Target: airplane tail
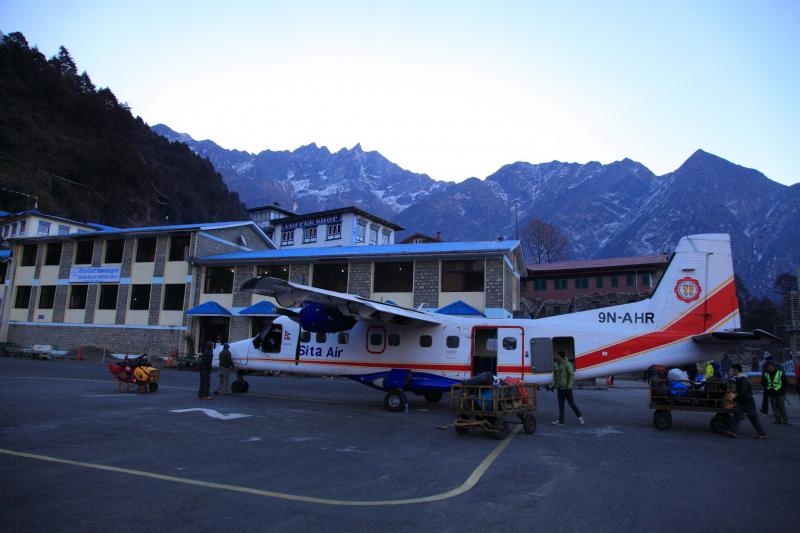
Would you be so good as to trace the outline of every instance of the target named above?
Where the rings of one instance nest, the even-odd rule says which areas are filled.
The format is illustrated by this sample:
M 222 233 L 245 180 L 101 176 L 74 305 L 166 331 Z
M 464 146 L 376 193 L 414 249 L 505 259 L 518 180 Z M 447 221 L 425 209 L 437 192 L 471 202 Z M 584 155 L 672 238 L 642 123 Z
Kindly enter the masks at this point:
M 649 309 L 653 313 L 656 330 L 697 335 L 705 332 L 740 329 L 739 306 L 735 288 L 730 237 L 726 234 L 700 234 L 683 237 L 679 242 L 667 269 L 650 299 Z

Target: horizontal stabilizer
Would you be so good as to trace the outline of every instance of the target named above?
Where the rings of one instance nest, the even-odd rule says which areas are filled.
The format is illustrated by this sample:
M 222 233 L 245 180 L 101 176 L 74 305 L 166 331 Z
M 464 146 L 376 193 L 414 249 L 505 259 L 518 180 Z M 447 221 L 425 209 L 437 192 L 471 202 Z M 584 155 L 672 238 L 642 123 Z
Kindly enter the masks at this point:
M 758 343 L 763 344 L 771 342 L 783 342 L 782 339 L 770 333 L 760 329 L 756 329 L 751 331 L 719 331 L 692 337 L 694 341 L 700 344 L 713 344 L 744 343 L 753 344 Z

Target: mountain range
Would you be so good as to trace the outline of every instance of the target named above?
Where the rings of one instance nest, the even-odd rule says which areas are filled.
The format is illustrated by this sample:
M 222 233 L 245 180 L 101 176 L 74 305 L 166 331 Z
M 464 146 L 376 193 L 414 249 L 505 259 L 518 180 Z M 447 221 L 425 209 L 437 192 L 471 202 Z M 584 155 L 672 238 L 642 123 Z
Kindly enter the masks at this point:
M 571 258 L 580 259 L 656 254 L 671 251 L 683 234 L 726 232 L 732 235 L 735 269 L 752 294 L 770 296 L 776 275 L 794 270 L 800 262 L 800 184 L 788 186 L 774 182 L 756 170 L 743 167 L 698 149 L 675 171 L 659 176 L 637 161 L 626 159 L 607 164 L 550 162 L 535 164 L 518 162 L 506 165 L 485 179 L 471 178 L 459 183 L 446 182 L 402 169 L 375 151 L 363 151 L 360 145 L 334 152 L 311 143 L 292 151 L 264 151 L 257 154 L 223 148 L 209 140 L 197 141 L 160 123 L 152 129 L 171 141 L 184 143 L 195 153 L 208 159 L 230 188 L 248 207 L 275 202 L 303 213 L 353 205 L 398 223 L 409 231 L 433 234 L 440 230 L 445 240 L 483 240 L 515 236 L 517 224 L 521 227 L 532 218 L 540 218 L 558 227 L 571 241 Z

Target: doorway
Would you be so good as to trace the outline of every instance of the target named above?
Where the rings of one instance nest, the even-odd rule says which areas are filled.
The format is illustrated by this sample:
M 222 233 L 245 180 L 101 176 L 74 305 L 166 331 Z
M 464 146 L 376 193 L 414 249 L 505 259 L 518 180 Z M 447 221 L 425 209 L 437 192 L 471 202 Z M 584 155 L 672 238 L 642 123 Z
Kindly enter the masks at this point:
M 223 343 L 228 342 L 229 335 L 230 317 L 218 316 L 201 316 L 200 319 L 198 339 L 198 351 L 202 351 L 205 347 L 207 342 L 215 343 L 219 339 Z

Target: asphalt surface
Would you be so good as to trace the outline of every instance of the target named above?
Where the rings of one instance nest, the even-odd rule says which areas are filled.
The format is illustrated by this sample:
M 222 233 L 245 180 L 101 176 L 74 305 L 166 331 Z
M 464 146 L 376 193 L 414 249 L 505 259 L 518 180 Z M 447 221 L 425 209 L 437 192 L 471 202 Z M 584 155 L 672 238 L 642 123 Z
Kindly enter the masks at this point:
M 486 434 L 457 435 L 452 427 L 439 429 L 455 420 L 446 399 L 434 405 L 412 396 L 409 414 L 385 412 L 382 393 L 343 379 L 272 377 L 250 377 L 250 393 L 199 401 L 196 397 L 197 373 L 165 370 L 157 394 L 118 393 L 102 364 L 68 361 L 35 361 L 0 358 L 0 531 L 502 531 L 695 531 L 796 530 L 797 485 L 800 461 L 798 396 L 790 395 L 790 426 L 777 426 L 762 418 L 770 439 L 756 442 L 753 429 L 745 420 L 738 441 L 710 432 L 710 413 L 675 413 L 673 427 L 667 431 L 654 430 L 645 389 L 630 386 L 609 390 L 581 390 L 574 393 L 588 423 L 581 427 L 569 411 L 565 428 L 549 424 L 555 412 L 555 395 L 541 390 L 536 434 L 517 432 L 501 442 Z M 230 419 L 213 418 L 202 411 L 173 412 L 196 408 L 211 409 Z

